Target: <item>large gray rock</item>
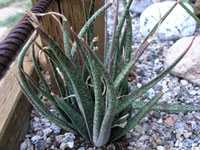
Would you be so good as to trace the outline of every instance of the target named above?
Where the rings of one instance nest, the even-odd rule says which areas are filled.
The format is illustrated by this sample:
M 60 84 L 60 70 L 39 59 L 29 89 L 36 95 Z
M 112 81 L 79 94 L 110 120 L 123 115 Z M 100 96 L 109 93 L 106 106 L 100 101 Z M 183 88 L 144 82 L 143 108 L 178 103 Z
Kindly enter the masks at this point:
M 161 40 L 165 40 L 176 39 L 184 37 L 193 35 L 195 31 L 196 25 L 196 21 L 179 5 L 177 5 L 171 13 L 162 24 L 158 33 L 157 37 L 161 39 Z M 167 1 L 165 2 L 161 2 L 150 5 L 147 9 L 146 7 L 145 11 L 141 14 L 140 21 L 140 29 L 141 33 L 145 36 L 148 35 L 148 34 L 154 26 L 160 19 L 160 12 L 162 17 L 175 3 L 174 1 Z M 193 11 L 193 9 L 189 4 L 185 3 L 186 6 L 192 11 Z
M 171 72 L 171 74 L 181 77 L 197 85 L 200 85 L 200 37 L 196 37 L 196 38 L 193 44 L 188 52 L 183 58 Z M 190 43 L 192 39 L 192 37 L 186 37 L 177 41 L 168 51 L 166 55 L 165 62 L 165 67 L 167 67 L 175 61 L 183 52 L 188 46 Z

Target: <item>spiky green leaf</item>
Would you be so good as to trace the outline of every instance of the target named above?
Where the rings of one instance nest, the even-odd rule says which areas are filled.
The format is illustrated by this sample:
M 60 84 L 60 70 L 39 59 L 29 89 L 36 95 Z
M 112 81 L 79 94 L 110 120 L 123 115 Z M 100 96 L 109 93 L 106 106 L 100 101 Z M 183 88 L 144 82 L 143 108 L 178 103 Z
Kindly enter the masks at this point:
M 85 120 L 85 121 L 88 131 L 89 137 L 91 134 L 92 125 L 93 113 L 93 104 L 91 96 L 89 91 L 86 85 L 81 76 L 80 70 L 78 71 L 74 65 L 69 59 L 68 57 L 64 55 L 64 54 L 55 41 L 50 37 L 43 31 L 38 27 L 37 30 L 38 32 L 41 36 L 48 44 L 50 48 L 50 49 L 55 55 L 62 66 L 63 71 L 64 75 L 68 76 L 69 80 L 70 79 L 76 98 L 77 103 L 82 114 Z
M 83 116 L 76 111 L 76 110 L 71 107 L 61 99 L 59 97 L 55 96 L 54 97 L 55 99 L 58 104 L 67 115 L 70 119 L 78 132 L 85 138 L 89 140 L 90 140 L 87 130 L 87 127 L 84 120 Z
M 146 115 L 154 104 L 158 101 L 163 94 L 162 92 L 157 95 L 151 100 L 141 109 L 140 110 L 133 118 L 128 121 L 124 128 L 118 127 L 114 127 L 112 131 L 110 141 L 112 142 L 118 139 L 123 136 L 136 125 L 138 124 L 140 120 L 145 116 L 143 115 Z
M 171 112 L 186 111 L 200 111 L 200 106 L 190 105 L 182 105 L 166 104 L 154 104 L 156 105 L 152 106 L 151 110 L 158 111 L 166 111 Z M 145 102 L 138 101 L 133 103 L 132 104 L 132 108 L 135 109 L 140 109 L 147 103 Z

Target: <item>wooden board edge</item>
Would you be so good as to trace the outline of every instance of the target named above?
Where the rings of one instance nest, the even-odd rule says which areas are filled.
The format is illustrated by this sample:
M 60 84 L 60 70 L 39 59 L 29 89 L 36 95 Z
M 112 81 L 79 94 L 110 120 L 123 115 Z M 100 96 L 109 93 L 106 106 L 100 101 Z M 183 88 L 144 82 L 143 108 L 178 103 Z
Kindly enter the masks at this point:
M 0 137 L 0 149 L 3 150 L 12 150 L 19 149 L 20 144 L 24 136 L 28 131 L 29 126 L 30 114 L 32 109 L 31 105 L 22 92 L 16 80 L 13 76 L 12 74 L 13 72 L 16 76 L 17 74 L 17 58 L 15 61 L 4 78 L 0 84 Z M 35 79 L 36 79 L 36 75 L 31 58 L 31 52 L 29 49 L 29 51 L 25 58 L 25 62 L 24 65 L 25 71 Z M 36 40 L 40 43 L 41 43 L 39 38 Z M 39 51 L 38 49 L 34 50 L 38 53 Z

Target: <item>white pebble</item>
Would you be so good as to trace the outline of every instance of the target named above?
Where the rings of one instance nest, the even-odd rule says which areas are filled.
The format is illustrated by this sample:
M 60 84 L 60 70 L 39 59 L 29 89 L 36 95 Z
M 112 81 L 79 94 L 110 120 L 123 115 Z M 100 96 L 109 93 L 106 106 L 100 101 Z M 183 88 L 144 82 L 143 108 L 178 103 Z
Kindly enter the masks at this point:
M 200 150 L 198 148 L 198 144 L 197 143 L 193 143 L 191 149 L 194 150 Z M 199 148 L 200 148 L 200 147 L 199 146 Z
M 45 128 L 47 128 L 51 126 L 51 123 L 45 123 L 44 127 L 45 125 Z
M 155 64 L 159 63 L 159 58 L 156 58 L 154 62 Z
M 20 150 L 26 150 L 27 148 L 27 146 L 25 142 L 20 145 Z
M 55 148 L 55 146 L 53 144 L 51 147 L 51 150 L 54 150 Z
M 37 135 L 33 136 L 31 139 L 32 143 L 36 144 L 35 143 L 39 140 L 43 138 L 42 137 Z
M 51 128 L 47 128 L 43 130 L 44 137 L 45 135 L 46 137 L 50 135 L 53 131 Z
M 191 132 L 187 132 L 183 134 L 185 135 L 184 136 L 186 139 L 190 137 L 192 134 Z
M 33 130 L 36 131 L 40 130 L 41 128 L 41 124 L 39 123 L 33 123 Z
M 52 129 L 54 134 L 59 134 L 61 130 L 62 129 L 54 124 L 52 124 L 51 126 L 51 130 Z
M 176 87 L 175 89 L 174 87 L 174 92 L 176 96 L 180 91 L 180 87 Z
M 193 90 L 191 91 L 190 92 L 191 95 L 196 95 L 198 93 L 194 90 Z
M 178 139 L 175 144 L 175 147 L 177 147 L 181 146 L 181 143 Z
M 68 144 L 66 143 L 61 143 L 60 148 L 61 150 L 65 150 L 68 146 Z
M 188 81 L 187 80 L 183 80 L 183 78 L 180 82 L 182 86 L 184 86 L 188 84 Z
M 66 133 L 64 134 L 66 139 L 69 141 L 76 139 L 75 138 L 74 134 L 70 133 Z
M 73 148 L 74 146 L 74 141 L 70 141 L 72 142 L 67 142 L 67 144 L 69 148 Z
M 141 141 L 139 142 L 143 141 L 142 142 L 149 139 L 150 138 L 146 135 L 144 135 L 140 137 L 138 141 Z
M 184 131 L 184 128 L 182 127 L 177 129 L 176 128 L 176 133 L 180 133 L 178 134 L 183 135 Z
M 137 87 L 139 88 L 143 86 L 142 85 L 141 83 L 137 83 Z
M 65 136 L 63 135 L 59 135 L 55 137 L 55 138 L 58 143 L 62 143 L 63 139 Z
M 174 43 L 174 42 L 170 40 L 169 43 L 171 45 L 175 44 Z
M 157 122 L 160 124 L 164 123 L 163 122 L 162 118 L 160 118 Z
M 81 147 L 77 150 L 85 150 L 85 148 L 83 147 Z
M 51 144 L 52 142 L 51 138 L 49 136 L 46 140 L 46 144 Z
M 167 85 L 167 81 L 163 80 L 162 83 L 163 87 L 165 85 Z
M 38 117 L 34 117 L 34 121 L 37 122 L 39 122 L 40 119 Z
M 34 148 L 32 144 L 27 150 L 34 150 Z
M 45 124 L 49 123 L 49 120 L 45 118 L 42 118 L 41 121 Z
M 158 145 L 157 150 L 165 150 L 165 147 L 161 146 L 159 146 Z

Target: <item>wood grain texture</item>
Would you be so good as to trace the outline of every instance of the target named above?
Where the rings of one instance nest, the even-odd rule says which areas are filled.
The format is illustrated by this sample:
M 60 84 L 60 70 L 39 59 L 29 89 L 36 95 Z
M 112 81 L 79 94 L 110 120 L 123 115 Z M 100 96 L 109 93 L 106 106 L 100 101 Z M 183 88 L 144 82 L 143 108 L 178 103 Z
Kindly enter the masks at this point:
M 13 76 L 12 73 L 16 75 L 17 75 L 17 58 L 16 60 L 12 65 L 12 66 L 3 79 L 0 84 L 0 137 L 0 150 L 14 150 L 18 149 L 24 135 L 28 132 L 31 108 L 32 108 L 31 105 L 25 97 L 21 90 L 21 89 L 16 80 Z M 25 58 L 24 68 L 27 73 L 35 78 L 34 68 L 32 63 L 30 51 L 29 52 Z M 40 41 L 42 40 L 38 40 L 38 42 Z M 38 52 L 38 50 L 35 51 Z
M 57 22 L 52 16 L 48 15 L 43 17 L 41 23 L 40 22 L 40 27 L 54 39 L 58 44 L 61 48 L 63 48 L 62 31 L 58 23 Z M 56 12 L 60 13 L 60 9 L 59 2 L 58 0 L 54 0 L 49 10 L 47 11 L 50 12 Z M 32 0 L 32 5 L 34 5 L 40 0 Z M 42 38 L 42 43 L 44 47 L 46 44 L 44 40 Z
M 104 15 L 100 16 L 98 20 L 95 22 L 95 36 L 99 36 L 98 46 L 99 48 L 99 55 L 101 60 L 103 61 L 104 59 L 104 46 L 105 30 L 105 22 Z M 96 8 L 95 8 L 96 10 L 100 8 L 100 7 L 104 5 L 104 0 L 98 0 L 96 1 L 97 5 L 96 3 Z
M 42 20 L 41 25 L 42 29 L 46 32 L 57 42 L 59 46 L 63 49 L 63 40 L 62 31 L 58 23 L 57 22 L 52 16 L 49 15 L 42 18 Z M 49 12 L 59 12 L 59 5 L 57 1 L 54 1 L 50 9 L 49 8 Z M 43 39 L 42 41 L 43 45 L 47 45 L 46 44 Z

